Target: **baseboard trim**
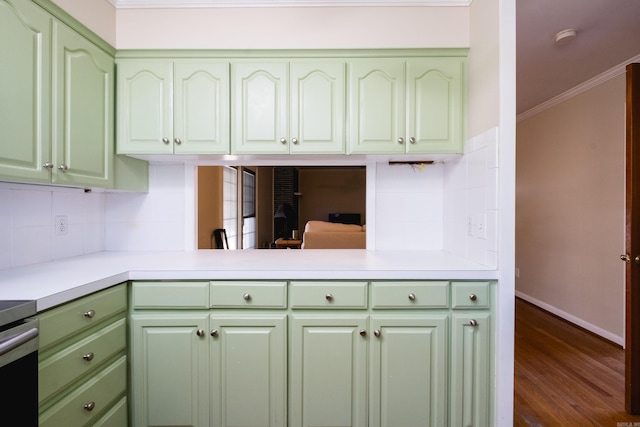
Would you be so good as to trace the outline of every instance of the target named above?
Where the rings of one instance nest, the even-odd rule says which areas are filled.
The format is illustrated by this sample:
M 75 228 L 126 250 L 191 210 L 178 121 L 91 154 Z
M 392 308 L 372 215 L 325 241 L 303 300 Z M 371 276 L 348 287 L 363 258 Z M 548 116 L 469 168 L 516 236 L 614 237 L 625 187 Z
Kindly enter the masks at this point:
M 624 337 L 619 336 L 612 333 L 579 318 L 542 301 L 521 292 L 515 291 L 515 296 L 534 305 L 586 330 L 616 344 L 624 348 L 625 342 Z

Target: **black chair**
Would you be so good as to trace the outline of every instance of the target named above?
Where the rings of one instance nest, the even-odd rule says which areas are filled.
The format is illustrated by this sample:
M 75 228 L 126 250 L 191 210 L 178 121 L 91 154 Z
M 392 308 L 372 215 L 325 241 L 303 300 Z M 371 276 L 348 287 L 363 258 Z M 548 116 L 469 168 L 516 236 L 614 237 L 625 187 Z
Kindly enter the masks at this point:
M 211 239 L 211 245 L 212 249 L 229 249 L 227 237 L 225 229 L 216 229 L 212 232 Z

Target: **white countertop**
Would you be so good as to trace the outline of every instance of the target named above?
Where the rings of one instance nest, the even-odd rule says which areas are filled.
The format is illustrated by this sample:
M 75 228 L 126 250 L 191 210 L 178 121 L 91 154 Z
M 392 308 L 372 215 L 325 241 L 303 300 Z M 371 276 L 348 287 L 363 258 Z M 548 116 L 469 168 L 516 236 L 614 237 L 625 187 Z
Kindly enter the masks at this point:
M 498 278 L 498 271 L 443 252 L 342 250 L 254 250 L 238 251 L 200 250 L 181 252 L 106 252 L 4 270 L 0 270 L 0 300 L 20 299 L 37 300 L 37 309 L 41 311 L 54 306 L 128 280 L 180 280 L 269 279 L 302 280 L 306 279 L 429 280 L 494 280 Z

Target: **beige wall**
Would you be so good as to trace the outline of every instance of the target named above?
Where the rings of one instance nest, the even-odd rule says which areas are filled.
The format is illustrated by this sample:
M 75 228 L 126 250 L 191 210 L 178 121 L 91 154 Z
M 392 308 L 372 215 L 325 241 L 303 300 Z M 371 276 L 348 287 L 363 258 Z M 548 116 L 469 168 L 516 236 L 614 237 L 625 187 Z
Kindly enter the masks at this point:
M 211 249 L 211 234 L 214 229 L 223 227 L 223 167 L 208 166 L 197 168 L 197 245 L 198 249 Z
M 617 257 L 624 251 L 625 155 L 624 125 L 625 79 L 622 74 L 583 93 L 522 121 L 517 124 L 516 262 L 520 277 L 516 279 L 516 293 L 556 313 L 621 344 L 624 331 L 624 265 Z
M 299 200 L 299 225 L 302 231 L 307 221 L 312 220 L 327 220 L 329 213 L 360 213 L 362 224 L 366 223 L 366 172 L 364 168 L 325 168 L 321 169 L 309 168 L 300 168 L 299 173 L 299 189 L 302 194 Z

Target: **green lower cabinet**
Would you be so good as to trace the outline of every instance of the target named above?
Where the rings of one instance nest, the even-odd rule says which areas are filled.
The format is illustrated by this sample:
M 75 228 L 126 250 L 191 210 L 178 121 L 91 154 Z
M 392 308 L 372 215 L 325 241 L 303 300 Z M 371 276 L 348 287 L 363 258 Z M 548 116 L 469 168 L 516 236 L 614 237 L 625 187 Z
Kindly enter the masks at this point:
M 381 316 L 375 315 L 371 317 L 370 326 L 371 351 L 369 384 L 369 427 L 422 427 L 430 426 L 437 427 L 447 425 L 447 334 L 448 315 L 426 315 L 401 316 L 397 315 Z
M 179 312 L 167 314 L 132 314 L 131 319 L 131 346 L 130 350 L 132 362 L 131 377 L 132 418 L 133 426 L 209 426 L 209 371 L 208 312 L 197 312 L 183 313 Z
M 367 427 L 367 353 L 368 341 L 366 332 L 368 320 L 368 315 L 338 315 L 334 312 L 330 315 L 293 315 L 291 320 L 290 353 L 290 386 L 289 390 L 290 406 L 290 427 Z
M 491 425 L 490 408 L 492 400 L 491 375 L 491 362 L 492 332 L 491 317 L 488 312 L 467 312 L 452 314 L 451 371 L 450 381 L 451 393 L 451 413 L 450 426 L 455 427 L 481 427 Z
M 283 427 L 287 426 L 286 407 L 287 350 L 286 332 L 287 318 L 285 314 L 273 315 L 250 315 L 244 314 L 235 316 L 224 314 L 211 316 L 210 346 L 211 384 L 210 426 L 215 427 L 257 426 L 272 427 Z

